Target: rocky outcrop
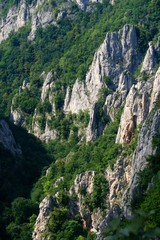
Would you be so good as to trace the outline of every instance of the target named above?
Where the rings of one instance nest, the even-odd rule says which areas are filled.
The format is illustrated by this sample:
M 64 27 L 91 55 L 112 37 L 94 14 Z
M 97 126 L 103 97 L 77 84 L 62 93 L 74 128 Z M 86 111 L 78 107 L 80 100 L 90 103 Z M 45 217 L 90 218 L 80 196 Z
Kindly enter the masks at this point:
M 52 79 L 53 75 L 52 72 L 50 72 L 46 75 L 44 71 L 41 76 L 43 78 L 44 82 L 42 88 L 41 95 L 41 99 L 42 103 L 44 102 L 47 96 L 48 92 L 52 87 L 53 83 Z
M 153 146 L 153 138 L 159 136 L 160 136 L 160 110 L 155 111 L 157 112 L 154 111 L 150 113 L 149 117 L 148 117 L 143 125 L 139 135 L 137 146 L 132 159 L 131 176 L 131 180 L 129 186 L 125 192 L 123 198 L 123 209 L 125 216 L 129 216 L 131 213 L 131 203 L 134 199 L 135 196 L 138 191 L 139 185 L 138 180 L 138 176 L 139 172 L 143 170 L 147 165 L 147 158 L 155 154 L 155 150 Z
M 157 105 L 158 107 L 159 103 L 160 99 L 159 100 L 160 94 L 160 66 L 156 73 L 155 78 L 153 85 L 153 88 L 151 96 L 150 107 L 150 111 Z
M 57 138 L 58 137 L 58 133 L 55 129 L 51 129 L 48 124 L 46 120 L 45 127 L 45 128 L 46 129 L 42 130 L 39 124 L 39 122 L 38 118 L 41 118 L 41 116 L 35 115 L 33 119 L 32 128 L 33 134 L 40 139 L 45 142 L 48 142 L 49 140 L 53 140 Z
M 119 205 L 115 204 L 110 210 L 109 212 L 102 222 L 99 227 L 99 233 L 98 231 L 96 240 L 103 240 L 107 239 L 105 238 L 104 237 L 103 231 L 109 227 L 111 222 L 117 218 L 123 219 L 121 218 L 123 218 L 123 214 Z
M 125 71 L 120 75 L 118 87 L 113 93 L 108 95 L 106 98 L 105 104 L 104 105 L 104 109 L 107 115 L 109 115 L 110 118 L 113 122 L 114 120 L 115 114 L 117 113 L 117 109 L 120 109 L 123 105 L 125 101 L 129 91 L 131 89 L 132 85 L 136 83 L 136 82 L 132 75 L 129 71 Z
M 122 202 L 122 198 L 124 191 L 128 185 L 130 181 L 130 174 L 131 168 L 130 164 L 131 160 L 131 156 L 123 157 L 125 156 L 120 156 L 116 163 L 115 163 L 112 171 L 109 167 L 106 171 L 106 176 L 109 183 L 109 202 L 110 208 L 114 207 L 115 204 L 117 204 L 120 206 Z
M 107 96 L 105 104 L 106 114 L 108 114 L 113 121 L 117 108 L 118 110 L 123 103 L 130 88 L 135 81 L 133 78 L 131 73 L 133 73 L 137 67 L 141 60 L 140 55 L 137 51 L 137 37 L 135 28 L 126 24 L 119 32 L 107 33 L 106 37 L 103 43 L 95 54 L 93 60 L 92 64 L 88 72 L 84 81 L 80 81 L 77 79 L 74 85 L 72 90 L 68 88 L 65 100 L 64 109 L 65 112 L 77 113 L 82 110 L 88 109 L 91 116 L 97 116 L 93 112 L 93 110 L 100 97 L 100 90 L 103 88 L 110 88 L 114 93 Z M 88 134 L 87 137 L 88 141 L 94 138 L 90 135 L 96 136 L 96 134 L 92 128 L 87 130 Z M 91 117 L 90 119 L 93 119 L 93 122 L 90 121 L 91 128 L 94 125 L 95 119 Z M 108 84 L 108 78 L 110 82 L 108 86 Z
M 47 75 L 45 72 L 42 73 L 40 77 L 42 78 L 43 82 L 41 93 L 41 97 L 40 101 L 42 105 L 45 104 L 46 101 L 48 101 L 50 105 L 50 113 L 45 112 L 41 113 L 38 112 L 36 108 L 35 110 L 32 121 L 32 130 L 31 130 L 34 134 L 36 136 L 42 140 L 43 141 L 48 142 L 48 140 L 53 140 L 57 138 L 58 134 L 56 130 L 51 128 L 48 123 L 48 121 L 51 121 L 52 116 L 50 115 L 55 112 L 54 95 L 53 91 L 52 91 L 54 87 L 53 74 L 51 70 Z M 39 121 L 44 118 L 44 114 L 45 116 L 45 125 L 43 130 L 42 127 L 41 128 Z
M 116 218 L 123 218 L 123 212 L 121 208 L 122 204 L 122 200 L 124 192 L 126 189 L 131 179 L 130 180 L 131 162 L 131 156 L 123 157 L 125 156 L 120 156 L 115 164 L 114 163 L 113 169 L 108 168 L 106 171 L 106 177 L 109 183 L 109 191 L 108 198 L 107 202 L 108 202 L 107 208 L 107 212 L 103 220 L 99 225 L 97 235 L 97 240 L 100 240 L 104 239 L 102 232 L 109 226 L 110 222 Z
M 6 18 L 1 20 L 0 33 L 0 42 L 5 39 L 8 38 L 9 34 L 13 31 L 17 31 L 17 30 L 25 25 L 28 20 L 29 22 L 29 9 L 25 1 L 21 1 L 19 7 L 13 6 L 9 11 L 6 17 Z
M 75 0 L 75 1 L 80 9 L 84 10 L 83 11 L 87 9 L 87 7 L 93 3 L 97 3 L 98 2 L 102 3 L 102 0 Z
M 4 120 L 0 120 L 0 142 L 6 150 L 10 152 L 13 156 L 17 156 L 22 157 L 22 151 L 20 147 L 16 142 L 11 130 L 10 129 L 6 121 Z
M 85 136 L 86 134 L 86 141 L 88 142 L 96 140 L 97 136 L 99 136 L 103 133 L 104 125 L 101 120 L 99 116 L 99 113 L 100 109 L 98 105 L 99 104 L 95 104 L 91 110 L 90 111 L 90 120 L 88 125 L 86 129 Z
M 80 174 L 76 176 L 73 186 L 70 188 L 69 195 L 70 200 L 68 205 L 69 211 L 69 215 L 74 217 L 78 214 L 80 214 L 82 218 L 84 227 L 87 227 L 95 231 L 102 220 L 103 219 L 102 214 L 102 210 L 98 209 L 91 211 L 85 202 L 86 197 L 90 197 L 93 192 L 94 188 L 94 178 L 97 173 L 93 171 L 89 171 Z M 50 196 L 45 197 L 39 206 L 39 214 L 36 221 L 34 231 L 32 236 L 33 240 L 40 240 L 51 239 L 45 235 L 45 234 L 47 230 L 48 222 L 50 217 L 50 213 L 53 211 L 54 207 L 60 207 L 58 201 L 58 192 L 57 192 L 54 197 Z M 63 177 L 60 177 L 54 184 L 53 186 L 56 190 L 61 181 L 64 181 Z M 75 199 L 75 196 L 77 200 L 73 200 L 71 199 Z M 89 198 L 88 199 L 89 202 Z
M 72 5 L 72 2 L 76 3 L 80 9 L 84 11 L 88 9 L 86 8 L 92 4 L 92 3 L 101 2 L 101 0 L 78 0 L 68 1 L 65 3 L 60 3 L 57 1 L 55 1 L 55 5 L 54 7 L 51 5 L 49 0 L 45 1 L 46 0 L 38 0 L 34 1 L 33 0 L 31 4 L 28 4 L 26 0 L 21 0 L 17 6 L 15 5 L 11 8 L 7 14 L 7 16 L 2 19 L 1 18 L 0 27 L 0 42 L 8 38 L 11 32 L 16 32 L 22 27 L 23 27 L 28 24 L 31 23 L 31 31 L 27 39 L 32 41 L 35 39 L 36 31 L 38 27 L 45 27 L 51 24 L 57 25 L 57 20 L 67 15 L 68 15 L 69 18 L 70 12 L 69 8 L 70 9 Z M 55 6 L 58 10 L 58 15 L 54 17 L 53 10 Z
M 102 215 L 102 211 L 99 207 L 99 209 L 94 209 L 92 212 L 91 210 L 89 206 L 90 205 L 87 205 L 87 201 L 89 201 L 88 204 L 90 202 L 90 197 L 94 190 L 94 178 L 97 173 L 94 171 L 89 171 L 80 174 L 76 176 L 74 183 L 70 190 L 70 195 L 71 197 L 76 196 L 77 198 L 76 204 L 77 206 L 78 211 L 82 218 L 84 227 L 86 227 L 92 230 L 92 231 L 96 231 L 99 225 L 103 218 Z
M 139 191 L 139 174 L 143 169 L 147 167 L 147 158 L 150 156 L 155 154 L 156 150 L 153 146 L 152 142 L 154 137 L 160 136 L 160 110 L 153 110 L 147 117 L 140 131 L 137 146 L 132 156 L 128 156 L 126 157 L 122 156 L 119 158 L 114 166 L 113 170 L 106 169 L 107 178 L 109 183 L 109 205 L 107 213 L 103 221 L 99 226 L 99 230 L 97 234 L 97 240 L 103 240 L 104 238 L 102 232 L 109 226 L 111 221 L 118 217 L 118 218 L 122 219 L 125 217 L 130 217 L 132 213 L 132 209 L 131 207 L 132 203 L 137 195 Z
M 145 56 L 144 60 L 142 64 L 141 73 L 151 74 L 154 73 L 154 68 L 156 64 L 156 52 L 154 48 L 154 46 L 152 42 L 149 42 L 149 47 Z
M 39 214 L 36 221 L 34 231 L 32 237 L 33 240 L 44 240 L 49 239 L 43 234 L 45 234 L 47 229 L 47 225 L 49 218 L 50 213 L 53 209 L 55 200 L 52 196 L 48 196 L 43 199 L 44 200 L 40 203 L 39 208 Z
M 16 108 L 18 109 L 13 109 L 13 107 L 11 107 L 10 120 L 16 125 L 22 126 L 26 126 L 25 122 L 25 118 L 24 113 L 20 110 L 22 109 Z
M 121 121 L 120 123 L 116 141 L 118 143 L 129 143 L 133 137 L 134 136 L 134 132 L 137 126 L 143 122 L 146 118 L 149 112 L 150 100 L 149 96 L 150 97 L 152 92 L 153 82 L 154 78 L 152 78 L 146 82 L 144 81 L 140 81 L 135 85 L 133 85 L 126 99 L 126 104 L 125 104 L 123 113 L 121 117 Z
M 28 89 L 30 89 L 30 84 L 28 82 L 24 81 L 23 82 L 22 86 L 19 87 L 19 93 L 15 94 L 15 96 L 13 97 L 11 106 L 10 119 L 15 125 L 20 125 L 18 126 L 26 127 L 26 120 L 25 122 L 26 115 L 20 108 L 16 108 L 14 107 L 15 101 L 17 96 L 26 89 L 30 90 Z
M 117 143 L 129 143 L 134 135 L 134 132 L 137 126 L 144 122 L 144 121 L 147 117 L 149 112 L 154 108 L 157 103 L 158 105 L 158 101 L 160 90 L 159 86 L 160 76 L 160 67 L 156 72 L 155 76 L 150 77 L 147 81 L 145 81 L 140 78 L 138 79 L 138 83 L 135 85 L 133 85 L 126 99 L 126 102 L 124 108 L 123 114 L 122 114 L 118 132 L 116 140 Z
M 137 37 L 135 28 L 126 24 L 123 29 L 118 32 L 107 33 L 106 37 L 103 43 L 95 54 L 93 60 L 92 64 L 88 73 L 85 80 L 83 81 L 76 80 L 71 93 L 67 93 L 65 101 L 64 110 L 66 112 L 78 113 L 80 110 L 89 109 L 89 111 L 98 100 L 99 96 L 99 92 L 102 87 L 106 87 L 105 81 L 105 77 L 110 78 L 112 82 L 111 87 L 112 89 L 118 88 L 120 75 L 121 77 L 121 84 L 120 88 L 124 88 L 122 86 L 123 83 L 125 89 L 131 85 L 131 77 L 126 84 L 126 79 L 122 79 L 123 75 L 125 75 L 126 70 L 133 72 L 136 68 L 140 60 L 139 61 L 140 56 L 137 53 L 136 47 L 137 43 Z

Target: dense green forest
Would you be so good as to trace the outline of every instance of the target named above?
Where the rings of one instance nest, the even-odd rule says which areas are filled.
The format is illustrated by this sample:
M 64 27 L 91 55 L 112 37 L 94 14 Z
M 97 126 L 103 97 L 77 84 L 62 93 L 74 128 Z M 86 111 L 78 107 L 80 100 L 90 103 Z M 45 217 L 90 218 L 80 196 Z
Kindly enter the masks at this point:
M 93 58 L 93 54 L 105 38 L 106 32 L 121 29 L 125 23 L 136 25 L 139 36 L 139 47 L 144 55 L 148 45 L 148 42 L 157 36 L 159 31 L 159 14 L 158 1 L 122 1 L 114 7 L 110 5 L 107 0 L 104 4 L 97 4 L 94 14 L 78 10 L 77 6 L 73 5 L 73 12 L 75 15 L 74 22 L 67 18 L 61 19 L 58 23 L 59 27 L 50 26 L 45 29 L 38 28 L 35 42 L 31 43 L 27 39 L 30 30 L 29 26 L 22 29 L 0 45 L 0 76 L 1 74 L 0 85 L 1 93 L 0 95 L 1 111 L 3 115 L 8 116 L 10 111 L 11 101 L 12 98 L 24 80 L 30 83 L 31 87 L 29 94 L 26 89 L 17 99 L 19 106 L 24 112 L 32 114 L 39 101 L 40 93 L 40 88 L 42 85 L 42 81 L 40 78 L 42 68 L 45 71 L 54 70 L 56 80 L 55 84 L 56 104 L 58 109 L 62 108 L 66 86 L 73 85 L 77 77 L 83 80 Z M 28 103 L 28 93 L 30 98 Z
M 62 109 L 67 86 L 72 86 L 77 78 L 83 81 L 91 63 L 95 52 L 103 41 L 107 32 L 119 30 L 127 23 L 136 26 L 138 37 L 138 49 L 144 57 L 150 40 L 156 41 L 160 31 L 160 0 L 127 0 L 117 1 L 116 5 L 112 6 L 105 0 L 102 4 L 98 3 L 94 5 L 94 11 L 84 12 L 78 9 L 77 5 L 73 4 L 71 10 L 74 16 L 72 20 L 66 17 L 57 21 L 57 26 L 51 25 L 43 29 L 38 27 L 34 43 L 27 40 L 30 29 L 30 24 L 13 34 L 0 44 L 0 113 L 9 123 L 9 118 L 12 100 L 24 81 L 30 84 L 30 90 L 26 89 L 16 97 L 13 107 L 21 109 L 26 115 L 28 126 L 31 122 L 35 108 L 43 114 L 50 111 L 49 102 L 43 105 L 39 102 L 43 81 L 40 76 L 43 71 L 49 72 L 51 69 L 54 73 L 55 86 L 54 91 L 55 97 L 56 119 L 50 124 L 59 130 L 60 134 L 59 139 L 43 143 L 25 130 L 10 123 L 10 127 L 16 140 L 22 148 L 23 158 L 14 157 L 0 146 L 0 159 L 3 169 L 0 180 L 0 240 L 30 240 L 38 211 L 38 204 L 48 194 L 56 194 L 52 184 L 62 175 L 65 179 L 59 186 L 59 191 L 61 195 L 60 208 L 54 208 L 49 222 L 48 233 L 52 239 L 59 240 L 96 240 L 95 234 L 90 233 L 87 229 L 82 228 L 82 220 L 80 216 L 70 217 L 68 213 L 68 197 L 63 190 L 69 190 L 77 174 L 89 170 L 93 170 L 99 173 L 94 182 L 94 192 L 90 201 L 90 210 L 100 205 L 104 207 L 103 199 L 108 188 L 108 184 L 103 178 L 102 174 L 108 165 L 112 168 L 119 155 L 131 155 L 136 147 L 138 132 L 129 145 L 122 146 L 115 143 L 121 112 L 121 109 L 113 123 L 108 118 L 103 120 L 107 127 L 102 135 L 94 142 L 86 144 L 84 140 L 79 144 L 78 130 L 74 123 L 77 121 L 81 122 L 86 126 L 89 120 L 86 112 L 76 116 L 65 116 Z M 150 168 L 141 173 L 140 179 L 142 187 L 141 191 L 133 203 L 133 208 L 148 213 L 155 208 L 159 210 L 148 215 L 139 214 L 143 233 L 139 227 L 133 234 L 134 220 L 127 237 L 120 234 L 125 224 L 119 221 L 112 225 L 118 228 L 109 231 L 117 237 L 109 239 L 132 239 L 139 234 L 140 239 L 150 239 L 141 237 L 149 230 L 160 226 L 159 203 L 160 186 L 159 173 L 160 168 L 159 159 L 159 147 L 155 156 L 148 159 Z M 18 5 L 20 1 L 0 1 L 3 5 L 1 15 L 5 16 L 9 8 L 14 4 Z M 155 175 L 155 184 L 146 195 L 145 193 L 148 182 Z M 155 139 L 154 145 L 159 146 L 159 139 Z M 48 175 L 45 170 L 50 166 Z M 68 162 L 68 154 L 72 155 Z M 131 222 L 126 222 L 125 228 Z M 29 5 L 32 1 L 26 1 Z M 98 107 L 102 107 L 100 101 Z M 104 116 L 100 111 L 100 117 Z M 69 134 L 72 129 L 73 135 Z M 44 124 L 42 118 L 42 129 Z

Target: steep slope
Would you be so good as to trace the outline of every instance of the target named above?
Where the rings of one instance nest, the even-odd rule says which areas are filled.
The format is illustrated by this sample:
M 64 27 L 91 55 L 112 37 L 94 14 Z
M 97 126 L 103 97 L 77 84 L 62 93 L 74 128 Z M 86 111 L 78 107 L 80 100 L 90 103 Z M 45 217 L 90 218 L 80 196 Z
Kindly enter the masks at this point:
M 9 117 L 13 123 L 24 128 L 42 140 L 43 144 L 34 137 L 21 129 L 11 124 L 10 129 L 5 120 L 1 120 L 0 139 L 2 143 L 2 190 L 9 191 L 13 189 L 9 198 L 2 197 L 2 239 L 33 239 L 37 240 L 54 239 L 76 240 L 87 239 L 105 239 L 104 230 L 109 230 L 111 221 L 117 218 L 123 219 L 122 225 L 125 229 L 119 231 L 120 239 L 135 237 L 140 235 L 142 240 L 148 229 L 156 235 L 154 230 L 160 226 L 159 205 L 159 173 L 160 169 L 159 160 L 160 119 L 159 104 L 160 59 L 159 18 L 160 2 L 156 1 L 120 0 L 122 1 L 105 1 L 101 3 L 97 1 L 15 1 L 10 1 L 2 11 L 3 17 L 1 32 L 0 57 L 0 107 L 1 115 Z M 134 232 L 127 227 L 127 219 L 132 217 L 137 209 L 147 212 L 155 210 L 144 222 L 143 228 Z M 122 226 L 119 219 L 119 225 L 106 236 L 113 235 Z M 3 180 L 6 172 L 10 177 Z M 42 176 L 35 182 L 42 171 Z M 36 208 L 39 203 L 39 214 Z M 16 184 L 18 188 L 14 190 Z

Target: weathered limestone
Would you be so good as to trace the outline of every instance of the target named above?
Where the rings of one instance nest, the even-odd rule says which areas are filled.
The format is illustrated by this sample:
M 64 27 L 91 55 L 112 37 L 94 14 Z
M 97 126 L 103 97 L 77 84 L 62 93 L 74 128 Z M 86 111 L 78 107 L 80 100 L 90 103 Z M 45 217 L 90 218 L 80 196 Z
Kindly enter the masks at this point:
M 134 198 L 139 187 L 138 180 L 138 173 L 144 169 L 147 165 L 147 161 L 146 161 L 148 157 L 155 154 L 155 149 L 153 146 L 152 142 L 154 137 L 160 136 L 160 110 L 155 111 L 157 112 L 151 112 L 149 116 L 146 120 L 142 127 L 141 131 L 140 131 L 137 145 L 136 149 L 133 155 L 132 161 L 131 172 L 131 179 L 129 185 L 127 189 L 124 193 L 123 200 L 123 209 L 125 216 L 129 216 L 131 213 L 131 203 Z
M 54 204 L 55 199 L 51 196 L 48 196 L 43 199 L 44 200 L 40 203 L 39 208 L 39 214 L 37 218 L 33 234 L 32 235 L 32 239 L 35 240 L 46 240 L 46 236 L 44 236 L 44 234 L 46 231 L 47 224 L 49 219 L 50 212 L 53 210 Z

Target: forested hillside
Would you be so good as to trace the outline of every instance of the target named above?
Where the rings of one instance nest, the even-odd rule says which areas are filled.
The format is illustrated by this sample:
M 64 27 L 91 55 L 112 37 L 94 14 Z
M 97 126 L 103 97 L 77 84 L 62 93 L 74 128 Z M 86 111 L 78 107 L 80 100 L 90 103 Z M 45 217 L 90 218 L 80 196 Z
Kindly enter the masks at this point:
M 0 126 L 0 215 L 0 240 L 7 240 L 62 240 L 143 239 L 159 239 L 160 233 L 160 202 L 159 198 L 160 190 L 160 102 L 160 4 L 160 0 L 139 0 L 95 1 L 32 0 L 11 0 L 9 1 L 0 1 L 1 28 L 0 33 L 0 112 L 1 119 Z

